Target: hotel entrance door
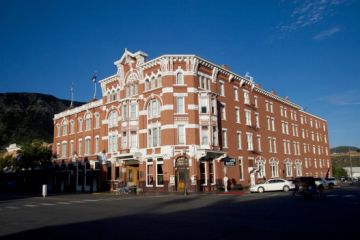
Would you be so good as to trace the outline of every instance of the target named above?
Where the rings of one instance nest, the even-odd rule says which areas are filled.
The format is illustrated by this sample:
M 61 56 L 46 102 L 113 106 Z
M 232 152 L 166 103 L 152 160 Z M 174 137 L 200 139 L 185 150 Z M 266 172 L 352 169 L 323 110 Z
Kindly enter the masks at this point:
M 186 190 L 189 186 L 189 164 L 188 159 L 184 157 L 181 157 L 177 159 L 175 164 L 176 172 L 176 188 L 178 192 L 182 192 Z
M 139 177 L 139 167 L 137 166 L 127 166 L 126 169 L 126 182 L 127 186 L 136 186 L 138 185 Z

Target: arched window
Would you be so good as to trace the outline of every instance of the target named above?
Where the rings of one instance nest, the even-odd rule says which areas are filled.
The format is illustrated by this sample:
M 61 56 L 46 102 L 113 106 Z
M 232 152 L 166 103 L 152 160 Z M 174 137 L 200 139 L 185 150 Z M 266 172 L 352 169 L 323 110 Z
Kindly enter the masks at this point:
M 95 128 L 99 128 L 100 126 L 100 114 L 99 113 L 95 113 Z
M 83 120 L 84 119 L 80 118 L 78 120 L 78 131 L 81 132 L 82 130 L 82 126 Z
M 89 113 L 87 113 L 85 117 L 85 127 L 86 129 L 85 128 L 86 131 L 91 130 L 91 114 Z
M 270 160 L 271 171 L 272 173 L 272 177 L 277 177 L 279 176 L 278 171 L 278 161 L 274 159 Z
M 302 176 L 302 164 L 300 160 L 296 160 L 295 162 L 296 176 Z
M 70 122 L 70 133 L 73 134 L 74 132 L 74 122 L 72 119 Z
M 111 96 L 111 100 L 114 101 L 116 100 L 116 95 L 115 90 L 112 90 Z
M 178 72 L 176 76 L 176 84 L 184 84 L 184 80 L 183 73 L 182 72 Z
M 67 152 L 67 142 L 62 142 L 61 155 L 62 158 L 66 158 Z
M 148 111 L 148 118 L 159 117 L 160 115 L 160 104 L 158 100 L 156 99 L 154 99 L 149 102 L 147 107 Z
M 145 82 L 145 91 L 149 90 L 150 88 L 150 84 L 149 79 L 146 79 Z
M 65 118 L 65 120 L 63 120 L 62 127 L 62 134 L 63 136 L 67 135 L 67 128 L 68 122 Z
M 58 124 L 56 125 L 57 131 L 57 137 L 60 137 L 61 133 L 61 128 L 60 124 Z
M 153 89 L 157 87 L 156 84 L 155 78 L 153 76 L 151 79 L 151 89 Z
M 118 100 L 120 100 L 120 89 L 117 89 L 116 98 Z
M 288 158 L 285 162 L 285 167 L 286 177 L 291 177 L 292 175 L 292 163 Z
M 109 113 L 108 120 L 108 127 L 110 128 L 119 126 L 118 125 L 118 112 L 115 110 L 113 110 L 113 111 Z
M 111 99 L 110 98 L 110 92 L 107 92 L 107 103 L 109 103 Z
M 256 161 L 256 164 L 258 172 L 258 178 L 264 178 L 265 176 L 265 160 L 261 159 L 260 159 Z

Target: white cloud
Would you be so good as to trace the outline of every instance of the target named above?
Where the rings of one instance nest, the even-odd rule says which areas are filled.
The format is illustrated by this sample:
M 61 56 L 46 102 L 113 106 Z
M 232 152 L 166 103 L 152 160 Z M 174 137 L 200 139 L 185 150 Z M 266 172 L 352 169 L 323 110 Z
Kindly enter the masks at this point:
M 320 22 L 330 15 L 334 14 L 336 6 L 343 4 L 346 0 L 315 0 L 317 1 L 312 0 L 296 1 L 296 0 L 292 2 L 293 7 L 290 15 L 290 19 L 287 23 L 283 23 L 278 26 L 278 29 L 282 32 L 291 32 L 309 26 L 314 25 Z
M 341 31 L 340 27 L 333 27 L 333 28 L 323 31 L 314 36 L 313 39 L 319 41 L 323 40 Z
M 317 100 L 322 101 L 324 101 L 331 105 L 339 105 L 343 106 L 350 105 L 360 105 L 360 90 L 350 90 L 348 91 L 334 94 L 318 98 Z

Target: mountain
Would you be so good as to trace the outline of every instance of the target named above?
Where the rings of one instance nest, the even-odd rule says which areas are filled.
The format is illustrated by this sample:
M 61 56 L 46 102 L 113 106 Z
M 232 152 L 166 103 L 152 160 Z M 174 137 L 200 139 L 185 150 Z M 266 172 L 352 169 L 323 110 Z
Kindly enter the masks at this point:
M 360 152 L 360 148 L 355 147 L 351 146 L 338 146 L 340 147 L 331 148 L 330 151 L 332 154 L 337 153 L 348 153 L 349 151 Z
M 31 141 L 33 139 L 40 139 L 48 142 L 52 142 L 53 136 L 53 120 L 54 114 L 61 112 L 69 108 L 70 104 L 70 100 L 59 99 L 53 96 L 39 93 L 0 93 L 0 150 L 12 143 L 20 144 Z M 74 102 L 74 106 L 79 106 L 85 103 L 81 102 Z

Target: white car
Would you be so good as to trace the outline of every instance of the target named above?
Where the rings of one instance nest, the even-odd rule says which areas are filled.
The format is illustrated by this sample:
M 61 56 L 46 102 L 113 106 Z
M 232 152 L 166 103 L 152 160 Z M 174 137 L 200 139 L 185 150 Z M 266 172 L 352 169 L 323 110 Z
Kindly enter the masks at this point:
M 295 186 L 293 183 L 293 182 L 285 180 L 286 179 L 277 178 L 273 178 L 275 179 L 270 179 L 265 182 L 266 183 L 261 184 L 257 184 L 255 185 L 250 187 L 250 192 L 257 192 L 261 193 L 265 191 L 285 191 L 285 192 L 295 188 Z
M 333 177 L 328 177 L 330 178 L 325 178 L 326 183 L 327 181 L 327 186 L 330 188 L 332 188 L 337 185 L 337 182 L 335 178 Z

